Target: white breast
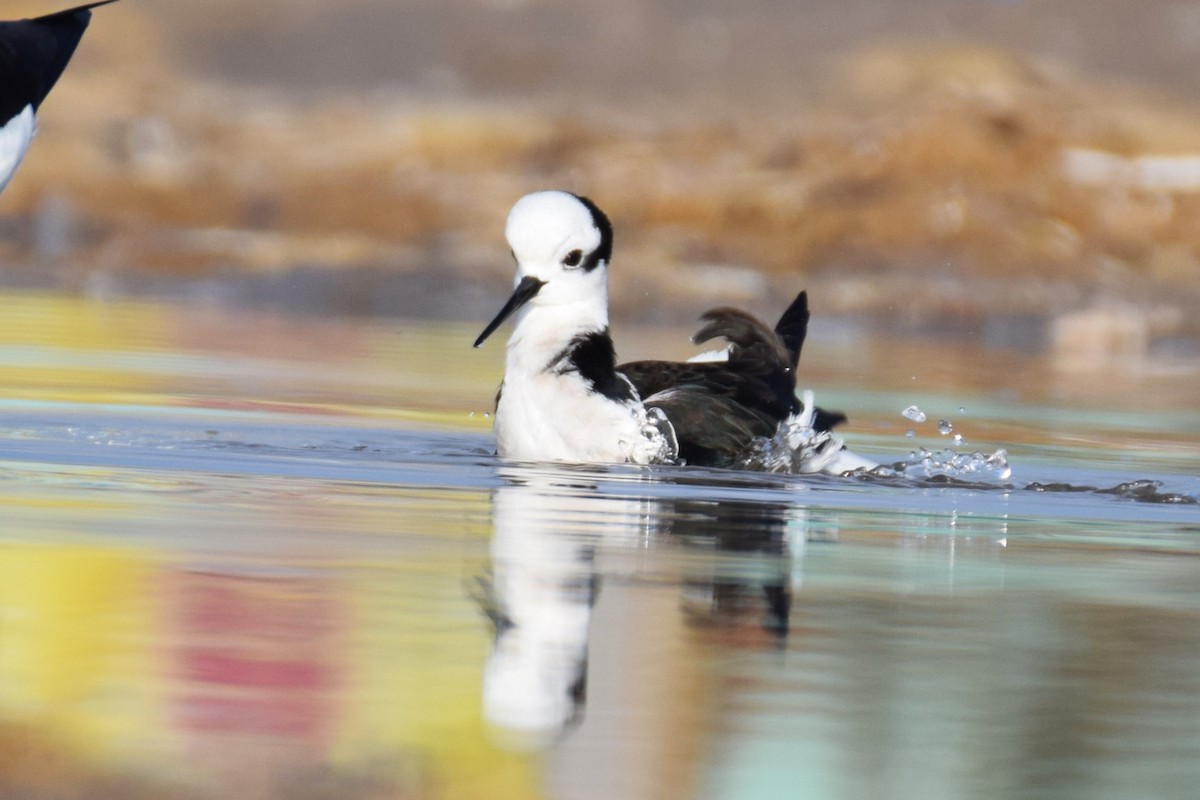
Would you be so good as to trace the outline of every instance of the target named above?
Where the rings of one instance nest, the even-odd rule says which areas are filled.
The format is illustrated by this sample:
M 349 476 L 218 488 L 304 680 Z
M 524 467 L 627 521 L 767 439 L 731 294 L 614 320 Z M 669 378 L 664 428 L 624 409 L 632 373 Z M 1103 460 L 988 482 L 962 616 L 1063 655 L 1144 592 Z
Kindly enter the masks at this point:
M 609 463 L 635 460 L 636 451 L 644 437 L 639 419 L 640 403 L 619 403 L 597 394 L 574 372 L 561 375 L 551 372 L 520 375 L 507 371 L 496 415 L 495 429 L 498 455 L 511 459 Z
M 507 349 L 505 376 L 495 421 L 498 455 L 510 459 L 606 463 L 632 462 L 646 464 L 673 458 L 667 440 L 647 423 L 645 410 L 630 386 L 634 400 L 620 403 L 598 393 L 576 372 L 561 372 L 548 368 L 561 355 L 575 333 L 602 329 L 608 322 L 604 310 L 575 305 L 540 308 L 519 316 Z

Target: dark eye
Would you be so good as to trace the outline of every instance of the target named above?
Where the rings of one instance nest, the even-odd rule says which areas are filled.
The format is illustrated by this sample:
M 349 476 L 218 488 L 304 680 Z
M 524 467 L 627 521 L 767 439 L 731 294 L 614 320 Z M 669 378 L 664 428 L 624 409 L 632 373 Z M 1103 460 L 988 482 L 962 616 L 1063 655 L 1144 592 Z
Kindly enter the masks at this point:
M 567 267 L 577 267 L 581 262 L 583 254 L 581 250 L 576 249 L 569 252 L 562 260 L 562 264 Z

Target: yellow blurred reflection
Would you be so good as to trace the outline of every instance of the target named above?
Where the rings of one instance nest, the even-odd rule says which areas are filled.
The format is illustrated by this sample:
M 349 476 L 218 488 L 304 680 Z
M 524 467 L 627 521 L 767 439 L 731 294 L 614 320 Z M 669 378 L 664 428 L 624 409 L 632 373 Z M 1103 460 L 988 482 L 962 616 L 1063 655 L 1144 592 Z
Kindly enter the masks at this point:
M 0 718 L 34 724 L 74 753 L 84 757 L 125 756 L 139 751 L 150 757 L 162 745 L 162 738 L 144 736 L 147 730 L 162 729 L 154 648 L 154 605 L 147 603 L 157 565 L 154 553 L 122 548 L 8 543 L 0 548 Z
M 358 567 L 240 561 L 181 563 L 177 553 L 114 545 L 9 543 L 0 545 L 0 758 L 0 786 L 17 791 L 80 791 L 101 781 L 99 796 L 152 795 L 290 797 L 302 782 L 326 786 L 317 796 L 403 796 L 438 798 L 526 798 L 539 796 L 532 758 L 499 750 L 488 740 L 478 709 L 479 678 L 485 645 L 478 613 L 442 560 L 421 564 L 422 556 Z
M 418 424 L 487 429 L 500 362 L 482 358 L 468 347 L 475 328 L 449 323 L 409 323 L 284 316 L 265 312 L 125 300 L 101 301 L 51 292 L 0 290 L 0 399 L 103 404 L 205 407 L 219 409 L 397 417 Z
M 154 386 L 153 375 L 111 358 L 112 353 L 146 351 L 167 342 L 171 323 L 167 307 L 133 301 L 98 303 L 51 292 L 10 292 L 3 292 L 4 315 L 0 323 L 0 346 L 8 350 L 3 385 L 8 396 L 34 393 L 42 399 L 65 399 L 81 401 L 107 400 L 126 393 L 150 391 Z

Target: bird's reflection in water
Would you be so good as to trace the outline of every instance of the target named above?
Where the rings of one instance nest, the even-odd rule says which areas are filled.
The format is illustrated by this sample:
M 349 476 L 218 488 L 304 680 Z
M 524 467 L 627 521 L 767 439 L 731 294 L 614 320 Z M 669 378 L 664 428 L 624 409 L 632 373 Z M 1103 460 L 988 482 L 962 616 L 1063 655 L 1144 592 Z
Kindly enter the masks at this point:
M 506 474 L 507 484 L 493 494 L 494 533 L 491 544 L 491 574 L 484 602 L 496 633 L 483 675 L 483 709 L 485 719 L 494 727 L 534 744 L 553 737 L 576 720 L 585 700 L 588 633 L 598 585 L 594 564 L 596 548 L 604 539 L 638 534 L 643 503 L 589 495 L 593 486 L 564 479 L 554 480 L 514 469 Z
M 758 626 L 780 641 L 786 636 L 797 562 L 805 544 L 804 508 L 777 503 L 722 500 L 635 498 L 598 494 L 592 481 L 514 467 L 505 471 L 506 485 L 494 492 L 490 576 L 482 581 L 482 603 L 494 625 L 494 638 L 482 677 L 483 716 L 507 743 L 531 748 L 551 743 L 581 717 L 586 699 L 589 629 L 601 585 L 598 554 L 636 552 L 639 547 L 680 546 L 689 551 L 708 551 L 705 557 L 676 560 L 684 574 L 671 576 L 683 584 L 682 612 L 690 624 L 741 624 L 750 608 L 758 614 Z M 622 580 L 639 576 L 622 569 Z
M 685 536 L 693 546 L 713 549 L 715 557 L 699 562 L 686 578 L 684 608 L 691 622 L 701 624 L 739 624 L 747 613 L 758 614 L 763 629 L 782 641 L 787 633 L 797 571 L 795 562 L 802 556 L 806 541 L 806 512 L 802 506 L 735 500 L 710 501 L 677 499 L 667 503 L 671 508 L 664 521 L 662 533 Z

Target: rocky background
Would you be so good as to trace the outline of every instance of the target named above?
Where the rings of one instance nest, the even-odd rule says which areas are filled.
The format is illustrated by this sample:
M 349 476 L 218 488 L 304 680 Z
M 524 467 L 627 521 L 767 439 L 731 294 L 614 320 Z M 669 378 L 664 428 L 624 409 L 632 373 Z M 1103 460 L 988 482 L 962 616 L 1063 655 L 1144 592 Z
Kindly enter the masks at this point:
M 710 304 L 737 303 L 771 316 L 799 287 L 808 287 L 821 319 L 894 332 L 965 338 L 1024 349 L 1141 356 L 1195 354 L 1200 342 L 1200 5 L 1122 0 L 904 0 L 897 3 L 643 0 L 588 3 L 571 0 L 253 0 L 125 0 L 98 10 L 75 59 L 41 111 L 39 136 L 0 202 L 0 286 L 57 288 L 97 296 L 148 295 L 291 312 L 410 315 L 466 319 L 490 318 L 510 284 L 512 267 L 501 233 L 508 206 L 527 190 L 558 187 L 589 195 L 610 213 L 618 233 L 611 281 L 615 317 L 648 322 L 690 320 Z M 8 19 L 46 13 L 64 4 L 3 2 Z

